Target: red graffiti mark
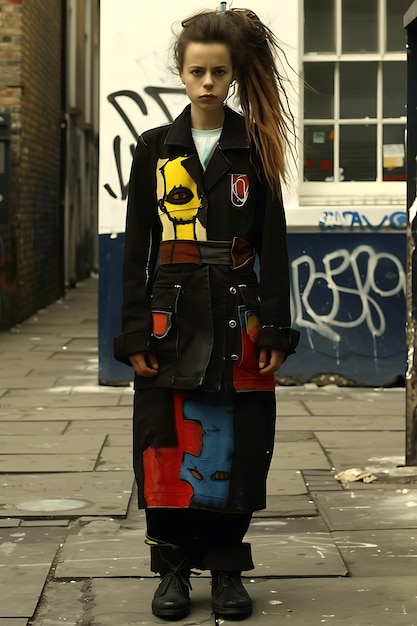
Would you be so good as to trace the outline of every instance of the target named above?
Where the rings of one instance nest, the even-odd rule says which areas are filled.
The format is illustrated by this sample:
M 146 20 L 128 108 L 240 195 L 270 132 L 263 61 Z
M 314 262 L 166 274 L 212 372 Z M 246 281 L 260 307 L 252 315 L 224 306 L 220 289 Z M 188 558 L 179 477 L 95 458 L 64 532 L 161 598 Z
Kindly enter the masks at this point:
M 174 395 L 174 406 L 176 427 L 178 439 L 178 446 L 174 448 L 162 447 L 150 447 L 143 453 L 143 463 L 145 479 L 144 484 L 144 495 L 147 506 L 182 507 L 188 507 L 194 492 L 192 486 L 185 481 L 180 479 L 180 472 L 184 454 L 189 453 L 194 456 L 199 456 L 202 448 L 202 442 L 203 430 L 201 424 L 188 420 L 184 420 L 183 413 L 183 403 L 185 399 L 185 394 L 177 392 Z

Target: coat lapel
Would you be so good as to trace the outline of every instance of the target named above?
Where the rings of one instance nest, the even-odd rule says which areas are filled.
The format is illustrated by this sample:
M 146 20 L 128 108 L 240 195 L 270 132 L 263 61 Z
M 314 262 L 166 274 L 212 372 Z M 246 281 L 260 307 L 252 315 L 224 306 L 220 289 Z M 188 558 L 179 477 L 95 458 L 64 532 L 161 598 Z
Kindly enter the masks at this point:
M 165 142 L 170 156 L 188 155 L 182 164 L 204 193 L 208 193 L 221 177 L 228 173 L 233 166 L 227 155 L 229 150 L 244 149 L 249 149 L 249 144 L 246 134 L 245 125 L 243 117 L 228 107 L 225 107 L 225 120 L 219 143 L 214 152 L 205 172 L 204 172 L 197 154 L 191 132 L 191 107 L 189 104 L 172 124 L 167 134 Z

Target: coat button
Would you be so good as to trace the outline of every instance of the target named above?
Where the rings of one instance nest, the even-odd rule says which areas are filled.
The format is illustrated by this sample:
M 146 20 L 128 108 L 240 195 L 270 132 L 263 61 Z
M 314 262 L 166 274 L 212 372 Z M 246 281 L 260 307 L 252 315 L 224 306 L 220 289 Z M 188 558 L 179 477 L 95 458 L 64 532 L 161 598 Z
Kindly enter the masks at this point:
M 239 359 L 238 355 L 234 354 L 231 355 L 231 360 L 236 361 Z
M 234 328 L 238 325 L 237 324 L 236 320 L 233 320 L 233 319 L 229 321 L 229 326 L 230 328 Z
M 234 295 L 238 292 L 237 291 L 235 287 L 230 287 L 229 291 L 231 291 L 229 292 Z

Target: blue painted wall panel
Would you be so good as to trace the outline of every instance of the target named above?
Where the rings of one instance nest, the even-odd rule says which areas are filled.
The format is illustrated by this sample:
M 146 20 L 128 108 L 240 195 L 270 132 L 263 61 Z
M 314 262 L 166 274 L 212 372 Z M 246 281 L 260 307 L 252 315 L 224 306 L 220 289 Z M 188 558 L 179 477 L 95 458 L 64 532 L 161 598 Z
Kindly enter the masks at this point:
M 115 238 L 103 233 L 99 238 L 99 292 L 98 315 L 99 375 L 99 384 L 106 385 L 127 385 L 132 378 L 132 368 L 122 364 L 115 360 L 113 356 L 113 337 L 120 333 L 120 311 L 122 299 L 122 292 L 121 283 L 123 252 L 124 234 L 120 234 Z
M 305 383 L 318 374 L 337 374 L 350 379 L 360 385 L 385 385 L 404 375 L 406 359 L 405 318 L 405 275 L 406 233 L 331 232 L 292 233 L 288 234 L 289 255 L 291 264 L 293 325 L 301 331 L 300 345 L 296 355 L 289 358 L 280 371 L 280 375 L 293 377 Z M 132 377 L 132 369 L 113 360 L 113 336 L 120 332 L 121 272 L 124 235 L 120 234 L 115 238 L 105 235 L 100 235 L 99 322 L 99 379 L 101 384 L 126 384 Z
M 294 324 L 301 332 L 301 340 L 297 355 L 289 359 L 279 373 L 293 376 L 305 382 L 317 374 L 330 373 L 342 375 L 361 385 L 386 385 L 398 377 L 404 376 L 406 359 L 405 318 L 406 313 L 405 281 L 406 238 L 404 233 L 346 233 L 291 233 L 288 238 L 292 280 L 292 299 Z

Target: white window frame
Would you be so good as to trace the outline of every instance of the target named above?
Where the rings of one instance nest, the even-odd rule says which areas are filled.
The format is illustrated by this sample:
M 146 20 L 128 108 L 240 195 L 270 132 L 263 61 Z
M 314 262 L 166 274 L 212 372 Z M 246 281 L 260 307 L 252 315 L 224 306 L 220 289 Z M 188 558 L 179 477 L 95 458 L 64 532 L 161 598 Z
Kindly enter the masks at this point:
M 332 54 L 304 52 L 304 35 L 301 40 L 303 49 L 301 77 L 304 75 L 304 65 L 309 62 L 335 62 L 334 105 L 334 118 L 304 119 L 304 88 L 301 84 L 300 93 L 302 120 L 301 136 L 303 139 L 305 126 L 330 124 L 334 129 L 334 173 L 339 172 L 339 129 L 341 125 L 375 124 L 377 128 L 377 181 L 354 181 L 336 182 L 304 181 L 304 146 L 300 153 L 300 180 L 299 184 L 300 204 L 306 205 L 325 204 L 350 204 L 353 198 L 369 204 L 403 204 L 406 196 L 406 183 L 402 181 L 383 181 L 383 165 L 381 156 L 383 149 L 383 123 L 390 124 L 406 125 L 406 115 L 399 118 L 384 118 L 382 109 L 383 103 L 383 62 L 406 62 L 407 56 L 406 52 L 386 52 L 386 0 L 378 0 L 379 21 L 378 44 L 378 53 L 342 54 L 342 0 L 335 0 L 335 22 L 336 52 Z M 339 63 L 348 62 L 368 62 L 373 61 L 378 63 L 377 78 L 377 114 L 375 118 L 352 119 L 342 118 L 344 123 L 340 124 L 340 91 L 339 87 L 340 71 Z M 304 14 L 304 0 L 302 9 Z

